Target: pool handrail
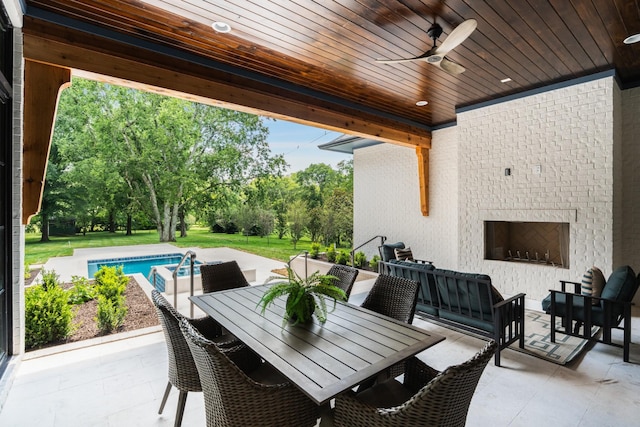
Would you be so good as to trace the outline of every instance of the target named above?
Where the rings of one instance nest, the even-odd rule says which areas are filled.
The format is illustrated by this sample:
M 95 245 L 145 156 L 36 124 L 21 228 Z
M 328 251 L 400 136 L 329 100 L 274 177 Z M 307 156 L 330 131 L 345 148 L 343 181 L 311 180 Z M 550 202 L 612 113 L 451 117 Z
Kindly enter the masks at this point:
M 196 256 L 196 252 L 189 250 L 187 250 L 180 261 L 175 269 L 172 274 L 174 282 L 174 307 L 177 311 L 178 307 L 177 303 L 178 277 L 178 273 L 181 268 L 189 256 L 190 260 L 190 296 L 194 296 L 194 267 Z M 194 309 L 192 301 L 190 307 L 190 317 L 194 317 Z

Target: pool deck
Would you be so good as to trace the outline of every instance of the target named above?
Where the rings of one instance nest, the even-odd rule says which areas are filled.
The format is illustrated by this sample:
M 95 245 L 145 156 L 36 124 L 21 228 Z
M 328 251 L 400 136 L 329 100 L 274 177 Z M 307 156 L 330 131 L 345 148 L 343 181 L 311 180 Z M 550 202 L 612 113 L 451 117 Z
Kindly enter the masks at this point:
M 283 268 L 284 262 L 263 257 L 226 247 L 212 248 L 200 248 L 196 247 L 184 248 L 178 247 L 168 243 L 158 243 L 160 244 L 108 247 L 84 249 L 75 249 L 73 256 L 51 258 L 42 267 L 47 270 L 55 270 L 62 281 L 70 281 L 73 276 L 79 276 L 88 277 L 88 269 L 87 262 L 92 259 L 119 258 L 148 255 L 179 253 L 186 253 L 189 249 L 196 254 L 196 259 L 203 262 L 236 260 L 241 269 L 256 269 L 256 283 L 262 283 L 270 276 L 273 269 Z

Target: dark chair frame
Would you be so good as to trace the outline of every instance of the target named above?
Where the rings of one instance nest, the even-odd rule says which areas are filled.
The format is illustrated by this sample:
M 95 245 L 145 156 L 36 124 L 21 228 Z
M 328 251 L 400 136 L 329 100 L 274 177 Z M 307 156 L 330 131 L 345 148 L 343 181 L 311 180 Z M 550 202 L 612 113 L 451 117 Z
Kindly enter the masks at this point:
M 409 400 L 397 406 L 391 404 L 386 407 L 374 407 L 360 401 L 355 392 L 349 391 L 337 397 L 333 413 L 327 416 L 333 418 L 333 424 L 337 427 L 394 427 L 420 427 L 424 426 L 437 427 L 465 427 L 469 407 L 480 378 L 497 347 L 495 341 L 490 341 L 472 358 L 458 365 L 451 366 L 440 373 L 415 357 L 405 360 L 406 370 L 404 377 L 404 387 L 414 395 Z
M 232 260 L 227 262 L 201 265 L 200 268 L 203 293 L 207 293 L 224 290 L 232 289 L 241 287 L 250 286 L 236 261 Z
M 630 301 L 619 301 L 581 294 L 581 283 L 572 281 L 561 280 L 561 290 L 550 290 L 551 296 L 551 304 L 549 309 L 551 328 L 551 342 L 555 342 L 557 333 L 578 337 L 594 342 L 599 342 L 616 347 L 623 348 L 623 362 L 629 362 L 631 337 L 631 309 L 634 304 Z M 556 302 L 558 294 L 565 294 L 565 307 L 573 307 L 573 299 L 584 299 L 584 316 L 576 317 L 573 310 L 565 310 L 565 315 L 561 316 L 557 311 Z M 593 300 L 601 303 L 595 307 L 601 306 L 603 311 L 603 322 L 594 323 L 593 308 Z M 612 341 L 612 329 L 623 330 L 623 343 L 621 344 Z M 602 330 L 602 338 L 598 338 L 599 330 L 592 334 L 592 326 L 600 326 Z M 560 330 L 556 325 L 556 317 L 562 317 Z M 617 316 L 612 316 L 617 306 L 621 314 Z M 567 292 L 567 285 L 573 285 L 573 292 Z M 619 327 L 622 321 L 623 326 Z
M 204 393 L 207 426 L 211 427 L 220 425 L 235 426 L 311 427 L 315 425 L 320 414 L 318 405 L 281 376 L 269 381 L 257 380 L 252 377 L 253 372 L 261 369 L 272 370 L 259 357 L 244 344 L 224 348 L 209 340 L 198 332 L 186 318 L 180 321 L 180 328 L 195 360 Z
M 168 356 L 168 382 L 161 403 L 158 414 L 162 413 L 172 386 L 176 387 L 179 391 L 178 404 L 174 426 L 179 427 L 181 424 L 188 392 L 198 392 L 202 391 L 198 372 L 190 350 L 179 326 L 180 319 L 188 319 L 199 332 L 210 339 L 216 339 L 218 345 L 225 346 L 233 345 L 238 343 L 234 336 L 223 335 L 223 331 L 219 324 L 209 317 L 189 319 L 179 313 L 169 303 L 160 292 L 154 289 L 151 293 L 152 299 L 165 336 Z
M 338 278 L 334 284 L 344 290 L 348 299 L 354 284 L 359 273 L 359 270 L 355 268 L 338 264 L 334 264 L 327 273 L 327 275 L 331 275 Z

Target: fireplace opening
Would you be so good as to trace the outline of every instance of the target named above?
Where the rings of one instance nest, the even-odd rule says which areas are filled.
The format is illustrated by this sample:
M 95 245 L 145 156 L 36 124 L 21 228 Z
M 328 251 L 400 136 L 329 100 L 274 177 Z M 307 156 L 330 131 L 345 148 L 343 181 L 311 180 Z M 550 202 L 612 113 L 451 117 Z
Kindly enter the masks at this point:
M 512 262 L 520 262 L 564 268 L 569 268 L 569 223 L 543 222 L 493 221 L 484 221 L 485 234 L 485 259 Z

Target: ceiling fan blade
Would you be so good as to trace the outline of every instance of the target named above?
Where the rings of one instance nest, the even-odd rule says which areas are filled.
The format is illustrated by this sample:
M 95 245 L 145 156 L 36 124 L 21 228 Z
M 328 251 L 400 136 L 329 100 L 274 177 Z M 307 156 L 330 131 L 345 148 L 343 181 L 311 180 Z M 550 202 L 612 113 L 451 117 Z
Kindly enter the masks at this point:
M 426 60 L 427 57 L 431 56 L 432 52 L 431 50 L 430 50 L 419 56 L 410 58 L 388 59 L 381 59 L 383 58 L 376 59 L 376 62 L 389 64 L 396 63 L 410 62 L 415 61 Z
M 452 61 L 445 57 L 443 57 L 441 61 L 433 64 L 436 65 L 445 71 L 453 75 L 458 75 L 464 72 L 465 68 L 458 64 Z
M 466 40 L 477 27 L 477 21 L 474 19 L 468 19 L 457 26 L 441 44 L 434 53 L 441 55 L 446 55 L 450 51 Z

